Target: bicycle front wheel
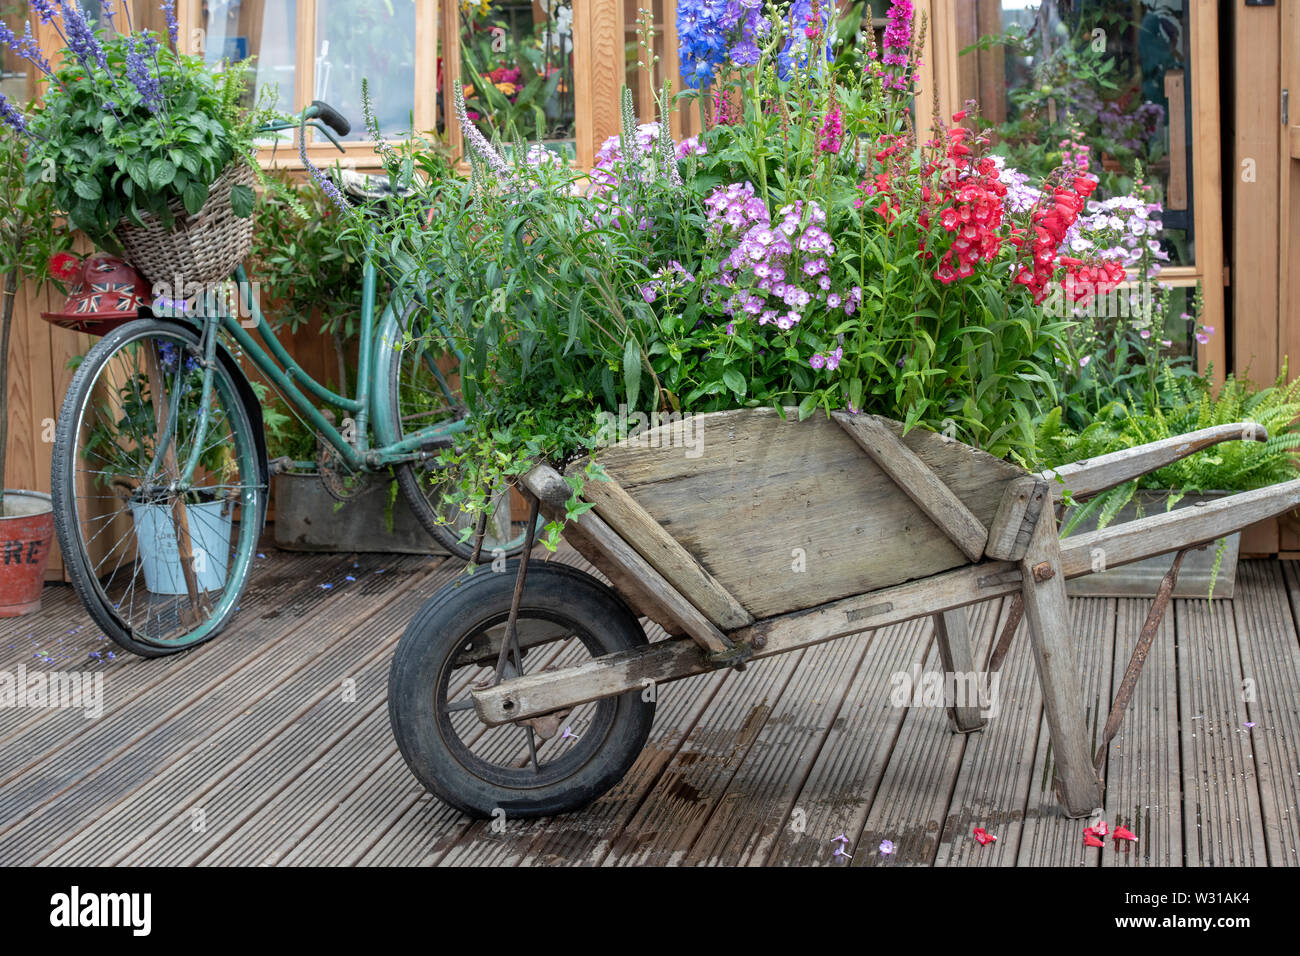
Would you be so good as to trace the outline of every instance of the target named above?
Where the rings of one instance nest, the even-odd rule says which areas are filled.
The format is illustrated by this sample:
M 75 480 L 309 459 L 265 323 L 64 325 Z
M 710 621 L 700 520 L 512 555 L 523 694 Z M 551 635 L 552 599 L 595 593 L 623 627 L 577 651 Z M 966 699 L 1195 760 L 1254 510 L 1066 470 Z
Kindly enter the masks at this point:
M 94 620 L 118 645 L 145 657 L 161 656 L 190 648 L 217 635 L 234 614 L 247 582 L 265 511 L 265 494 L 254 431 L 235 379 L 220 359 L 212 364 L 210 385 L 205 388 L 204 358 L 198 335 L 186 326 L 148 319 L 125 324 L 98 341 L 78 367 L 58 419 L 52 471 L 55 528 L 71 582 Z M 192 458 L 197 462 L 189 482 L 181 480 Z
M 475 546 L 474 519 L 444 499 L 459 483 L 459 474 L 439 464 L 433 454 L 439 443 L 450 444 L 450 426 L 464 418 L 465 409 L 461 406 L 457 370 L 441 346 L 441 337 L 425 326 L 414 306 L 401 321 L 402 341 L 383 344 L 391 349 L 389 367 L 390 406 L 394 420 L 389 428 L 397 441 L 422 431 L 430 433 L 430 454 L 424 460 L 404 463 L 395 467 L 398 483 L 414 514 L 440 545 L 460 559 L 471 560 Z M 486 559 L 515 556 L 522 552 L 527 525 L 527 509 L 519 495 L 507 489 L 494 489 L 491 495 L 481 556 Z

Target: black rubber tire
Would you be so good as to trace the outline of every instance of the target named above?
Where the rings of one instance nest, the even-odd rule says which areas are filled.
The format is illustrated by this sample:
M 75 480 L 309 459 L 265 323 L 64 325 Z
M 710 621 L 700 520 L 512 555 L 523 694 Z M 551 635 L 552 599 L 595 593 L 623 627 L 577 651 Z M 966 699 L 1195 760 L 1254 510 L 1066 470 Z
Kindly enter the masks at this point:
M 503 810 L 507 818 L 546 816 L 575 810 L 587 805 L 622 779 L 643 748 L 651 728 L 656 704 L 635 690 L 607 699 L 615 709 L 607 730 L 586 762 L 563 779 L 533 788 L 508 787 L 482 778 L 465 765 L 449 746 L 436 714 L 436 695 L 446 668 L 467 639 L 509 611 L 518 562 L 510 561 L 505 572 L 492 573 L 483 568 L 444 587 L 412 619 L 398 645 L 390 671 L 388 694 L 390 722 L 400 750 L 411 771 L 430 792 L 471 817 L 485 818 Z M 532 616 L 567 624 L 572 622 L 592 657 L 646 645 L 646 636 L 636 616 L 614 592 L 589 574 L 564 565 L 538 563 L 530 566 L 521 604 L 520 620 Z
M 234 582 L 234 598 L 223 602 L 227 608 L 205 637 L 182 646 L 166 646 L 139 641 L 105 603 L 95 583 L 88 557 L 79 545 L 80 537 L 71 527 L 71 518 L 76 513 L 74 468 L 77 409 L 87 400 L 86 392 L 93 388 L 100 367 L 113 356 L 124 343 L 152 332 L 165 332 L 198 347 L 201 339 L 191 328 L 180 324 L 153 319 L 140 319 L 122 325 L 105 335 L 91 348 L 78 368 L 67 391 L 59 414 L 52 457 L 51 486 L 55 531 L 69 579 L 91 617 L 107 636 L 124 649 L 145 658 L 168 656 L 192 648 L 217 636 L 233 617 L 251 574 L 251 562 L 246 564 L 242 578 Z M 215 373 L 228 380 L 227 392 L 240 400 L 227 411 L 238 418 L 236 426 L 252 437 L 253 427 L 236 381 L 220 363 Z M 255 550 L 266 509 L 266 490 L 255 488 L 256 499 L 246 511 L 255 516 L 257 525 L 248 547 Z

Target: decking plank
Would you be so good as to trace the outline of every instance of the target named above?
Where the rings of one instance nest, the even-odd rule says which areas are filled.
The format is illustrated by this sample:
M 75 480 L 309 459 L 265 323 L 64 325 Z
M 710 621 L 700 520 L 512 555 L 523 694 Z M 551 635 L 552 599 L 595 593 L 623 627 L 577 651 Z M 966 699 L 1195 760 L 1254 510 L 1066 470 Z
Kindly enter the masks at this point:
M 809 648 L 752 747 L 740 765 L 685 858 L 686 865 L 752 865 L 762 860 L 787 823 L 801 788 L 843 706 L 866 651 L 867 643 L 860 634 Z
M 183 671 L 152 695 L 106 712 L 103 727 L 62 759 L 59 781 L 44 784 L 51 792 L 34 801 L 18 827 L 0 837 L 0 844 L 10 852 L 46 857 L 102 860 L 111 847 L 125 854 L 155 826 L 166 823 L 181 797 L 237 766 L 246 753 L 257 747 L 256 738 L 240 736 L 250 716 L 263 713 L 266 702 L 299 711 L 307 693 L 291 699 L 276 692 L 333 665 L 331 656 L 352 654 L 355 631 L 382 615 L 393 597 L 410 593 L 413 607 L 425 584 L 450 575 L 450 570 L 404 572 L 399 568 L 386 575 L 357 576 L 356 588 L 339 588 L 329 600 L 331 623 L 312 615 L 261 625 L 276 633 L 258 637 L 236 631 L 186 657 L 194 661 L 193 671 Z M 200 764 L 205 768 L 193 782 L 183 770 Z M 77 775 L 59 787 L 63 773 Z M 246 621 L 243 627 L 257 630 L 257 622 Z
M 1106 837 L 1106 848 L 1096 850 L 1102 866 L 1181 866 L 1183 861 L 1179 737 L 1174 612 L 1167 610 L 1155 637 L 1123 721 L 1108 750 L 1106 768 L 1105 819 L 1111 830 L 1122 824 L 1138 837 L 1137 844 Z M 1120 598 L 1116 603 L 1115 650 L 1110 695 L 1117 693 L 1148 613 L 1150 601 Z
M 854 866 L 885 865 L 933 865 L 968 737 L 951 731 L 945 707 L 939 706 L 908 706 L 900 732 L 862 830 L 855 842 Z M 1000 602 L 990 601 L 966 608 L 970 637 L 976 660 L 984 660 L 1000 610 Z M 933 637 L 932 620 L 923 619 L 928 649 L 924 671 L 942 674 L 943 667 Z M 891 854 L 882 853 L 880 847 L 886 839 L 894 845 Z
M 1031 647 L 1022 622 L 1012 647 L 999 670 L 992 700 L 997 708 L 996 716 L 990 716 L 983 731 L 968 735 L 955 790 L 939 842 L 935 866 L 1013 866 L 1017 857 L 1039 734 L 1042 706 Z M 993 639 L 1000 635 L 1013 602 L 1005 600 L 999 613 Z M 998 839 L 982 846 L 972 835 L 977 826 Z M 987 647 L 975 657 L 976 666 L 982 670 L 988 656 Z
M 1248 717 L 1242 697 L 1242 671 L 1231 605 L 1224 601 L 1187 600 L 1175 602 L 1182 766 L 1184 861 L 1187 866 L 1265 866 L 1267 856 L 1251 740 L 1244 725 Z
M 1248 730 L 1256 767 L 1269 866 L 1300 864 L 1300 659 L 1300 649 L 1293 612 L 1300 595 L 1300 568 L 1293 562 L 1248 561 L 1240 564 L 1233 610 L 1245 677 L 1254 683 L 1243 687 L 1248 718 L 1256 725 Z
M 833 863 L 834 837 L 843 834 L 853 841 L 863 827 L 907 712 L 890 701 L 891 675 L 923 665 L 929 650 L 926 621 L 915 620 L 872 631 L 867 637 L 864 658 L 808 774 L 794 798 L 789 821 L 793 823 L 796 810 L 800 816 L 800 826 L 783 825 L 761 860 L 764 865 L 809 865 Z M 852 854 L 857 851 L 851 842 L 845 851 Z
M 1097 850 L 1083 846 L 1084 821 L 1069 819 L 1063 814 L 1052 786 L 1050 737 L 1045 721 L 1040 721 L 1034 763 L 1016 860 L 1017 866 L 1097 866 Z M 1109 711 L 1115 632 L 1115 602 L 1108 599 L 1070 599 L 1072 622 L 1078 638 L 1077 649 L 1083 699 L 1088 712 L 1087 724 L 1091 732 L 1091 746 L 1095 749 Z M 1031 692 L 1041 705 L 1041 694 L 1035 680 Z M 1027 635 L 1021 634 L 1015 640 L 1027 642 Z
M 501 866 L 600 865 L 664 772 L 720 688 L 739 675 L 727 669 L 658 688 L 655 725 L 645 749 L 623 780 L 581 812 L 548 819 L 506 822 L 504 832 L 494 832 L 488 822 L 476 822 L 462 837 L 442 862 L 449 865 Z
M 798 651 L 748 665 L 745 672 L 729 680 L 725 692 L 715 697 L 690 734 L 673 757 L 651 791 L 601 862 L 606 866 L 680 864 L 760 734 L 806 652 Z

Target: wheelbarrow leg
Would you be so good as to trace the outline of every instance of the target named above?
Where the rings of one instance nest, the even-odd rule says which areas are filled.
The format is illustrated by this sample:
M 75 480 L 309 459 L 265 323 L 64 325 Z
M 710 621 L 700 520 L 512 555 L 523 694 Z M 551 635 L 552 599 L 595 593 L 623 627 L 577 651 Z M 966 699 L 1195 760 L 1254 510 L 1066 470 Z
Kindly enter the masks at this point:
M 1075 657 L 1070 638 L 1070 618 L 1055 518 L 1052 508 L 1043 508 L 1037 521 L 1026 552 L 1020 563 L 1024 606 L 1050 734 L 1057 796 L 1069 817 L 1090 816 L 1102 803 L 1102 785 L 1092 765 L 1088 730 Z
M 936 640 L 945 676 L 945 687 L 951 686 L 959 690 L 972 688 L 970 681 L 972 675 L 976 681 L 981 679 L 986 675 L 976 675 L 967 624 L 965 608 L 957 608 L 934 615 L 933 620 Z M 964 706 L 955 700 L 948 708 L 949 721 L 952 731 L 960 733 L 970 733 L 981 729 L 987 724 L 981 713 L 977 701 L 966 701 Z M 967 679 L 956 678 L 949 680 L 948 675 L 961 675 Z

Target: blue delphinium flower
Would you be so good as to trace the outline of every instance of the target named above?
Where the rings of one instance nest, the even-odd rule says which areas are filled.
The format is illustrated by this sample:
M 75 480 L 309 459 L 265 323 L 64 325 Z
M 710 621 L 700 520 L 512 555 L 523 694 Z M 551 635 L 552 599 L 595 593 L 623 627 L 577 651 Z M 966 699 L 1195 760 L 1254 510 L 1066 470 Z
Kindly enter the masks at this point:
M 754 66 L 761 57 L 757 42 L 771 27 L 761 14 L 762 0 L 682 0 L 678 7 L 679 62 L 683 79 L 690 88 L 698 88 L 711 84 L 718 69 L 728 63 L 742 67 Z
M 820 70 L 822 63 L 833 56 L 830 34 L 832 5 L 831 0 L 821 0 L 814 15 L 812 0 L 797 0 L 790 9 L 788 21 L 793 26 L 793 33 L 778 53 L 778 75 L 781 80 L 789 80 L 794 68 Z M 814 63 L 809 51 L 814 44 L 821 45 L 818 41 L 825 41 L 824 56 L 819 56 Z

